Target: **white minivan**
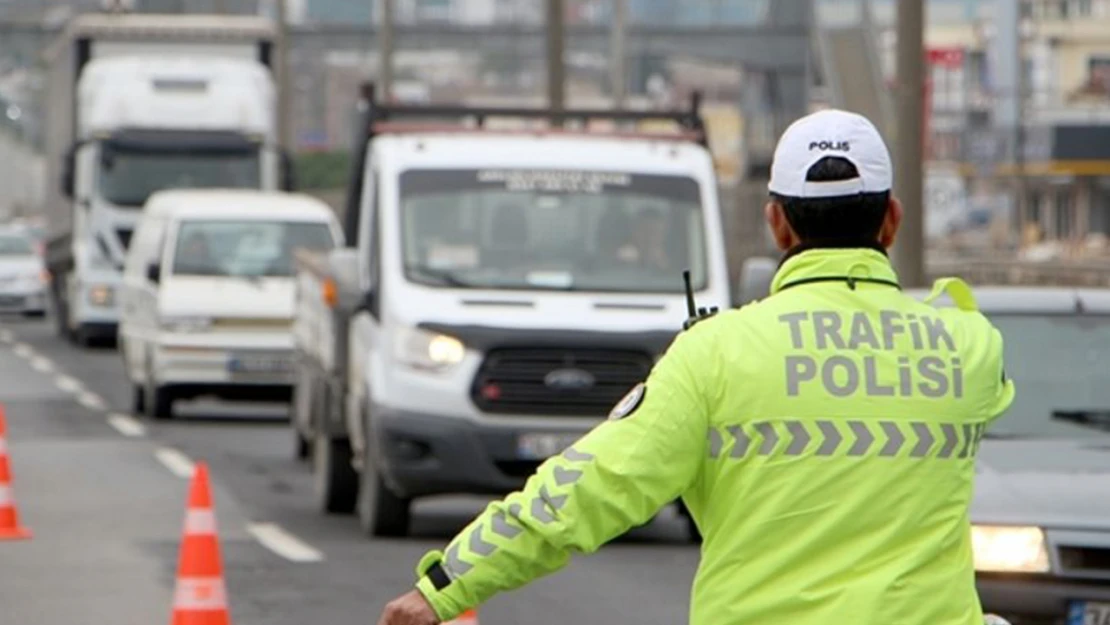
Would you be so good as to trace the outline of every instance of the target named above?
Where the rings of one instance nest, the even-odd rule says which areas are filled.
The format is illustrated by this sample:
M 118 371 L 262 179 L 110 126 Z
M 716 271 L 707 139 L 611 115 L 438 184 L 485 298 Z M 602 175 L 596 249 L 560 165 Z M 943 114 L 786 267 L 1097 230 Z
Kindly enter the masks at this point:
M 275 192 L 236 190 L 170 190 L 153 194 L 146 204 L 125 262 L 119 346 L 133 388 L 134 410 L 154 418 L 171 418 L 174 401 L 209 396 L 227 400 L 260 401 L 289 401 L 292 387 L 292 322 L 294 302 L 293 257 L 298 248 L 324 252 L 342 245 L 343 237 L 337 218 L 327 205 L 309 196 Z

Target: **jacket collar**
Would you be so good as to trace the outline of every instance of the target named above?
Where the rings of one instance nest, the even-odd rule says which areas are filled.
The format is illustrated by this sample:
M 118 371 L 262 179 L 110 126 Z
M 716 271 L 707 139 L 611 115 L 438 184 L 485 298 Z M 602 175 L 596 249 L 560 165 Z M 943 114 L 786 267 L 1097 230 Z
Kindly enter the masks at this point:
M 837 281 L 846 282 L 853 290 L 857 282 L 885 284 L 900 289 L 897 275 L 884 251 L 880 248 L 852 247 L 854 248 L 824 248 L 806 249 L 787 254 L 772 280 L 770 291 L 772 295 L 785 289 L 805 283 Z

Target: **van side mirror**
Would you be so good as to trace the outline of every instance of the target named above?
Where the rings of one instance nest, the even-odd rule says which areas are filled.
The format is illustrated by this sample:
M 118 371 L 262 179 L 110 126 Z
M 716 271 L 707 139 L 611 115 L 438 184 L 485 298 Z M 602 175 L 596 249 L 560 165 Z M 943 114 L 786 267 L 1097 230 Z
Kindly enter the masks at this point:
M 160 283 L 160 277 L 161 269 L 159 264 L 155 263 L 150 263 L 147 267 L 146 276 L 148 280 L 156 284 Z
M 777 263 L 774 259 L 766 257 L 752 257 L 743 262 L 734 297 L 734 306 L 741 306 L 766 297 L 770 294 L 770 287 L 777 269 Z
M 282 190 L 288 192 L 295 191 L 297 186 L 296 173 L 296 165 L 295 161 L 288 151 L 282 151 L 280 158 L 281 162 L 280 166 L 281 172 L 280 171 L 281 178 L 280 185 Z
M 61 177 L 59 181 L 61 191 L 64 197 L 72 200 L 75 190 L 75 149 L 70 149 L 63 158 Z

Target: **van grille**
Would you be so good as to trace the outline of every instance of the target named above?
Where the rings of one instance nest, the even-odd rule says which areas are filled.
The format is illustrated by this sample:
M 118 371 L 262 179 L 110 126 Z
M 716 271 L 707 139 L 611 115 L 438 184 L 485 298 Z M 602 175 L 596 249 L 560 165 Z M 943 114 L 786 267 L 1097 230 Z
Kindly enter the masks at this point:
M 646 378 L 655 361 L 650 354 L 634 351 L 591 349 L 505 348 L 491 350 L 487 355 L 476 377 L 472 391 L 473 400 L 479 409 L 487 413 L 604 417 L 633 386 Z M 567 378 L 579 380 L 579 384 L 566 385 Z

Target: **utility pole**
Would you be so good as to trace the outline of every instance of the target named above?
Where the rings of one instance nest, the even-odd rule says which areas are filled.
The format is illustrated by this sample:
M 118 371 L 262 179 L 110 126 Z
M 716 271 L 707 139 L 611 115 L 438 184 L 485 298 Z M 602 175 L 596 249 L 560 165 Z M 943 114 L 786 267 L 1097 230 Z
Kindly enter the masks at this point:
M 893 251 L 893 260 L 903 286 L 909 288 L 925 286 L 927 278 L 925 268 L 923 197 L 924 121 L 925 106 L 924 97 L 925 64 L 924 53 L 924 0 L 899 0 L 897 15 L 897 95 L 900 124 L 896 139 L 895 195 L 900 199 L 904 207 L 904 217 Z
M 614 109 L 619 110 L 624 108 L 627 88 L 626 59 L 627 0 L 612 0 L 611 47 L 611 85 Z
M 276 19 L 279 33 L 278 58 L 277 57 L 279 88 L 278 93 L 279 103 L 278 110 L 279 142 L 283 149 L 292 151 L 293 147 L 292 131 L 291 127 L 293 83 L 289 60 L 291 52 L 292 42 L 287 16 L 286 0 L 274 0 L 276 4 Z
M 564 10 L 563 0 L 547 0 L 546 35 L 548 97 L 551 110 L 557 113 L 564 112 L 565 106 Z M 560 127 L 563 121 L 559 119 L 554 123 Z
M 394 0 L 379 0 L 381 4 L 381 22 L 378 29 L 379 37 L 379 91 L 382 102 L 389 102 L 392 98 L 393 75 L 394 27 Z

